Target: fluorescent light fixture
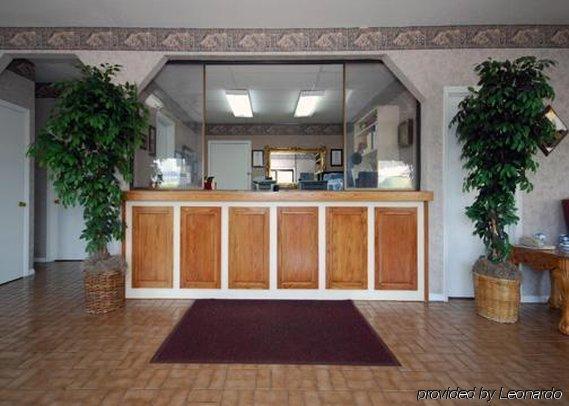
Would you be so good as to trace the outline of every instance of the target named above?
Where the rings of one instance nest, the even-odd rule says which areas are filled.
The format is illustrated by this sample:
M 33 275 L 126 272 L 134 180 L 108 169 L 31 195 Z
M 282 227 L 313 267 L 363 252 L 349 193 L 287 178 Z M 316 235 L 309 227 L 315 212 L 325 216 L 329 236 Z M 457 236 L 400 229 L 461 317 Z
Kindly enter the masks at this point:
M 164 107 L 164 105 L 162 101 L 155 95 L 151 93 L 145 100 L 144 102 L 148 107 L 153 108 L 158 110 Z
M 252 106 L 248 90 L 226 90 L 225 93 L 226 97 L 234 116 L 237 117 L 253 117 Z
M 317 105 L 324 94 L 324 91 L 301 91 L 296 107 L 294 115 L 296 117 L 308 117 L 313 115 L 317 106 Z

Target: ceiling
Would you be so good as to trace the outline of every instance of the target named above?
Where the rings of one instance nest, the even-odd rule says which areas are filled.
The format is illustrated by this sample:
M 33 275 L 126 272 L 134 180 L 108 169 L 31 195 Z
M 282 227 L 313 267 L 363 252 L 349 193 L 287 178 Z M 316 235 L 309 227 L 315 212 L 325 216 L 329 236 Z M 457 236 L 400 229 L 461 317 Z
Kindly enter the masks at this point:
M 569 20 L 569 8 L 567 0 L 350 0 L 199 0 L 20 0 L 16 1 L 2 0 L 0 6 L 0 26 L 64 26 L 156 27 L 231 28 L 282 28 L 391 26 L 436 25 L 509 24 L 567 24 Z
M 50 83 L 74 79 L 81 77 L 81 73 L 79 68 L 80 64 L 79 60 L 66 58 L 43 58 L 39 59 L 31 58 L 26 58 L 35 64 L 35 81 L 42 83 Z
M 259 64 L 257 65 L 206 65 L 206 101 L 207 123 L 226 124 L 254 124 L 258 123 L 285 124 L 341 123 L 343 119 L 342 85 L 343 79 L 342 64 L 285 64 L 275 65 Z M 167 64 L 146 90 L 154 93 L 165 102 L 166 106 L 176 106 L 176 110 L 182 110 L 185 117 L 179 117 L 201 122 L 203 104 L 202 73 L 201 66 L 193 64 Z M 361 111 L 375 98 L 388 90 L 392 93 L 400 93 L 406 89 L 382 63 L 356 63 L 346 65 L 347 113 L 349 119 Z M 254 116 L 250 118 L 240 118 L 234 117 L 225 96 L 225 90 L 249 90 Z M 325 92 L 313 116 L 301 118 L 293 117 L 300 92 L 304 90 L 317 90 Z
M 206 100 L 207 123 L 224 124 L 337 124 L 343 121 L 342 84 L 343 79 L 342 64 L 269 64 L 235 65 L 206 65 L 207 101 Z M 165 103 L 166 107 L 183 121 L 201 122 L 203 106 L 203 74 L 202 65 L 169 63 L 160 72 L 145 90 L 144 95 L 152 92 Z M 384 97 L 405 92 L 405 88 L 384 64 L 378 63 L 346 63 L 346 113 L 349 121 L 380 95 Z M 35 65 L 36 82 L 55 82 L 79 78 L 81 74 L 79 68 L 80 63 L 77 59 L 66 57 L 29 58 Z M 243 90 L 249 91 L 254 114 L 253 118 L 238 118 L 233 116 L 225 95 L 225 90 Z M 299 95 L 302 90 L 319 90 L 325 92 L 313 116 L 302 118 L 293 117 Z
M 186 64 L 182 65 L 170 64 L 166 64 L 148 86 L 143 93 L 154 93 L 172 112 L 181 110 L 184 117 L 177 117 L 183 121 L 190 120 L 196 122 L 203 122 L 203 71 L 201 65 L 192 65 Z M 165 100 L 164 95 L 170 100 Z M 171 105 L 175 103 L 175 108 Z
M 304 123 L 337 123 L 342 121 L 342 65 L 215 65 L 206 67 L 207 101 L 206 105 L 207 123 L 271 123 L 275 124 Z M 234 118 L 225 96 L 225 90 L 238 90 L 245 89 L 249 91 L 254 116 L 250 118 Z M 325 91 L 313 115 L 309 117 L 299 118 L 294 117 L 297 101 L 302 90 L 312 90 Z
M 256 123 L 289 124 L 318 123 L 339 123 L 342 119 L 342 65 L 323 64 L 325 65 L 208 65 L 206 69 L 206 102 L 207 122 L 231 124 Z M 202 65 L 184 64 L 167 64 L 149 86 L 150 91 L 155 84 L 194 121 L 201 121 L 203 105 Z M 234 117 L 225 96 L 225 90 L 249 90 L 254 117 L 250 118 L 240 118 Z M 304 118 L 295 118 L 294 113 L 300 90 L 324 90 L 324 95 L 313 116 Z

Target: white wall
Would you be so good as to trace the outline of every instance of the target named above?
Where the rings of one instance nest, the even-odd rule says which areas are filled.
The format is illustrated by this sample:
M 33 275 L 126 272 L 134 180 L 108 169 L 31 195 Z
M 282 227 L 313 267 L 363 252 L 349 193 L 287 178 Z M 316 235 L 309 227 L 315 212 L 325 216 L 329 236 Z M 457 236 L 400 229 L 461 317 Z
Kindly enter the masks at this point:
M 377 139 L 376 143 L 380 161 L 393 160 L 400 161 L 400 149 L 398 143 L 398 126 L 401 121 L 400 118 L 400 110 L 398 105 L 381 105 L 378 110 L 378 120 L 380 128 L 377 135 Z
M 175 148 L 180 150 L 183 145 L 187 146 L 197 153 L 201 158 L 202 145 L 201 140 L 202 140 L 201 133 L 195 131 L 176 117 L 175 115 L 164 109 L 160 110 L 160 112 L 175 122 Z M 148 187 L 152 173 L 151 165 L 155 158 L 149 155 L 148 150 L 138 149 L 135 154 L 135 168 L 134 187 Z M 157 110 L 150 108 L 149 111 L 150 115 L 149 119 L 150 125 L 156 127 L 156 120 Z M 203 172 L 199 172 L 197 177 L 201 178 Z

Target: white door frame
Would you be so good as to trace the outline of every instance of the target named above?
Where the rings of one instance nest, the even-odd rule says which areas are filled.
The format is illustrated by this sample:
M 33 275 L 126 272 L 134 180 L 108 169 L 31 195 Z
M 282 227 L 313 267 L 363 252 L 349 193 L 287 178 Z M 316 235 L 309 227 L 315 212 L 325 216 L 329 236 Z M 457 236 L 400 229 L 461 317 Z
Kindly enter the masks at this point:
M 448 104 L 451 97 L 458 96 L 466 97 L 469 93 L 468 86 L 450 86 L 443 89 L 443 115 L 442 119 L 443 135 L 443 172 L 442 176 L 443 182 L 443 195 L 444 197 L 442 202 L 443 208 L 443 290 L 443 300 L 448 302 L 449 294 L 448 260 L 449 248 L 449 234 L 448 219 L 449 215 L 447 212 L 446 201 L 446 197 L 449 193 L 447 185 L 447 181 L 449 170 L 449 159 L 447 138 L 449 137 L 449 132 L 448 123 L 449 119 Z
M 57 203 L 55 203 L 57 196 L 55 192 L 53 184 L 50 177 L 49 171 L 47 171 L 46 180 L 47 183 L 46 188 L 46 249 L 46 262 L 52 262 L 58 259 L 58 235 L 59 231 L 58 212 L 59 208 Z
M 34 269 L 30 267 L 30 254 L 31 250 L 30 243 L 30 222 L 31 214 L 30 193 L 31 173 L 30 169 L 31 165 L 31 159 L 24 150 L 24 201 L 27 205 L 24 209 L 23 230 L 23 261 L 22 278 L 34 274 Z M 24 114 L 24 147 L 27 148 L 30 144 L 31 140 L 30 125 L 30 110 L 15 104 L 0 99 L 0 105 L 7 108 Z
M 442 124 L 443 128 L 443 154 L 444 158 L 443 167 L 443 199 L 442 203 L 443 207 L 443 285 L 444 291 L 442 300 L 448 301 L 449 297 L 449 271 L 448 266 L 449 241 L 448 214 L 446 208 L 446 198 L 449 192 L 447 189 L 447 181 L 449 170 L 449 156 L 447 148 L 448 146 L 447 141 L 449 134 L 449 129 L 446 123 L 450 120 L 448 109 L 448 103 L 451 97 L 459 96 L 466 97 L 469 93 L 469 86 L 446 86 L 443 90 L 443 120 Z M 517 225 L 510 227 L 508 231 L 511 241 L 516 241 L 522 235 L 523 223 L 523 201 L 521 191 L 517 189 L 516 197 L 517 214 L 519 218 Z
M 251 162 L 252 140 L 208 140 L 208 149 L 207 153 L 208 163 L 207 173 L 210 177 L 211 170 L 210 165 L 211 167 L 211 145 L 220 144 L 247 144 L 249 147 L 248 161 L 248 165 L 249 171 L 247 172 L 248 182 L 249 186 L 252 182 L 251 175 Z

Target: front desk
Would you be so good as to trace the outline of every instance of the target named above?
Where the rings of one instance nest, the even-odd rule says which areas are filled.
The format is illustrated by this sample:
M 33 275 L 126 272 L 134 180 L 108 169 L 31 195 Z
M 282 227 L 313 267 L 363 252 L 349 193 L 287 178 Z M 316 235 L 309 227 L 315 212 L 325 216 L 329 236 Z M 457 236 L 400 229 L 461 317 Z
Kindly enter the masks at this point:
M 428 297 L 427 243 L 428 239 L 428 203 L 432 198 L 432 193 L 423 191 L 347 191 L 339 192 L 317 191 L 245 192 L 219 191 L 168 191 L 135 190 L 124 193 L 124 216 L 127 225 L 124 252 L 128 265 L 126 276 L 126 298 L 334 299 L 427 301 Z

